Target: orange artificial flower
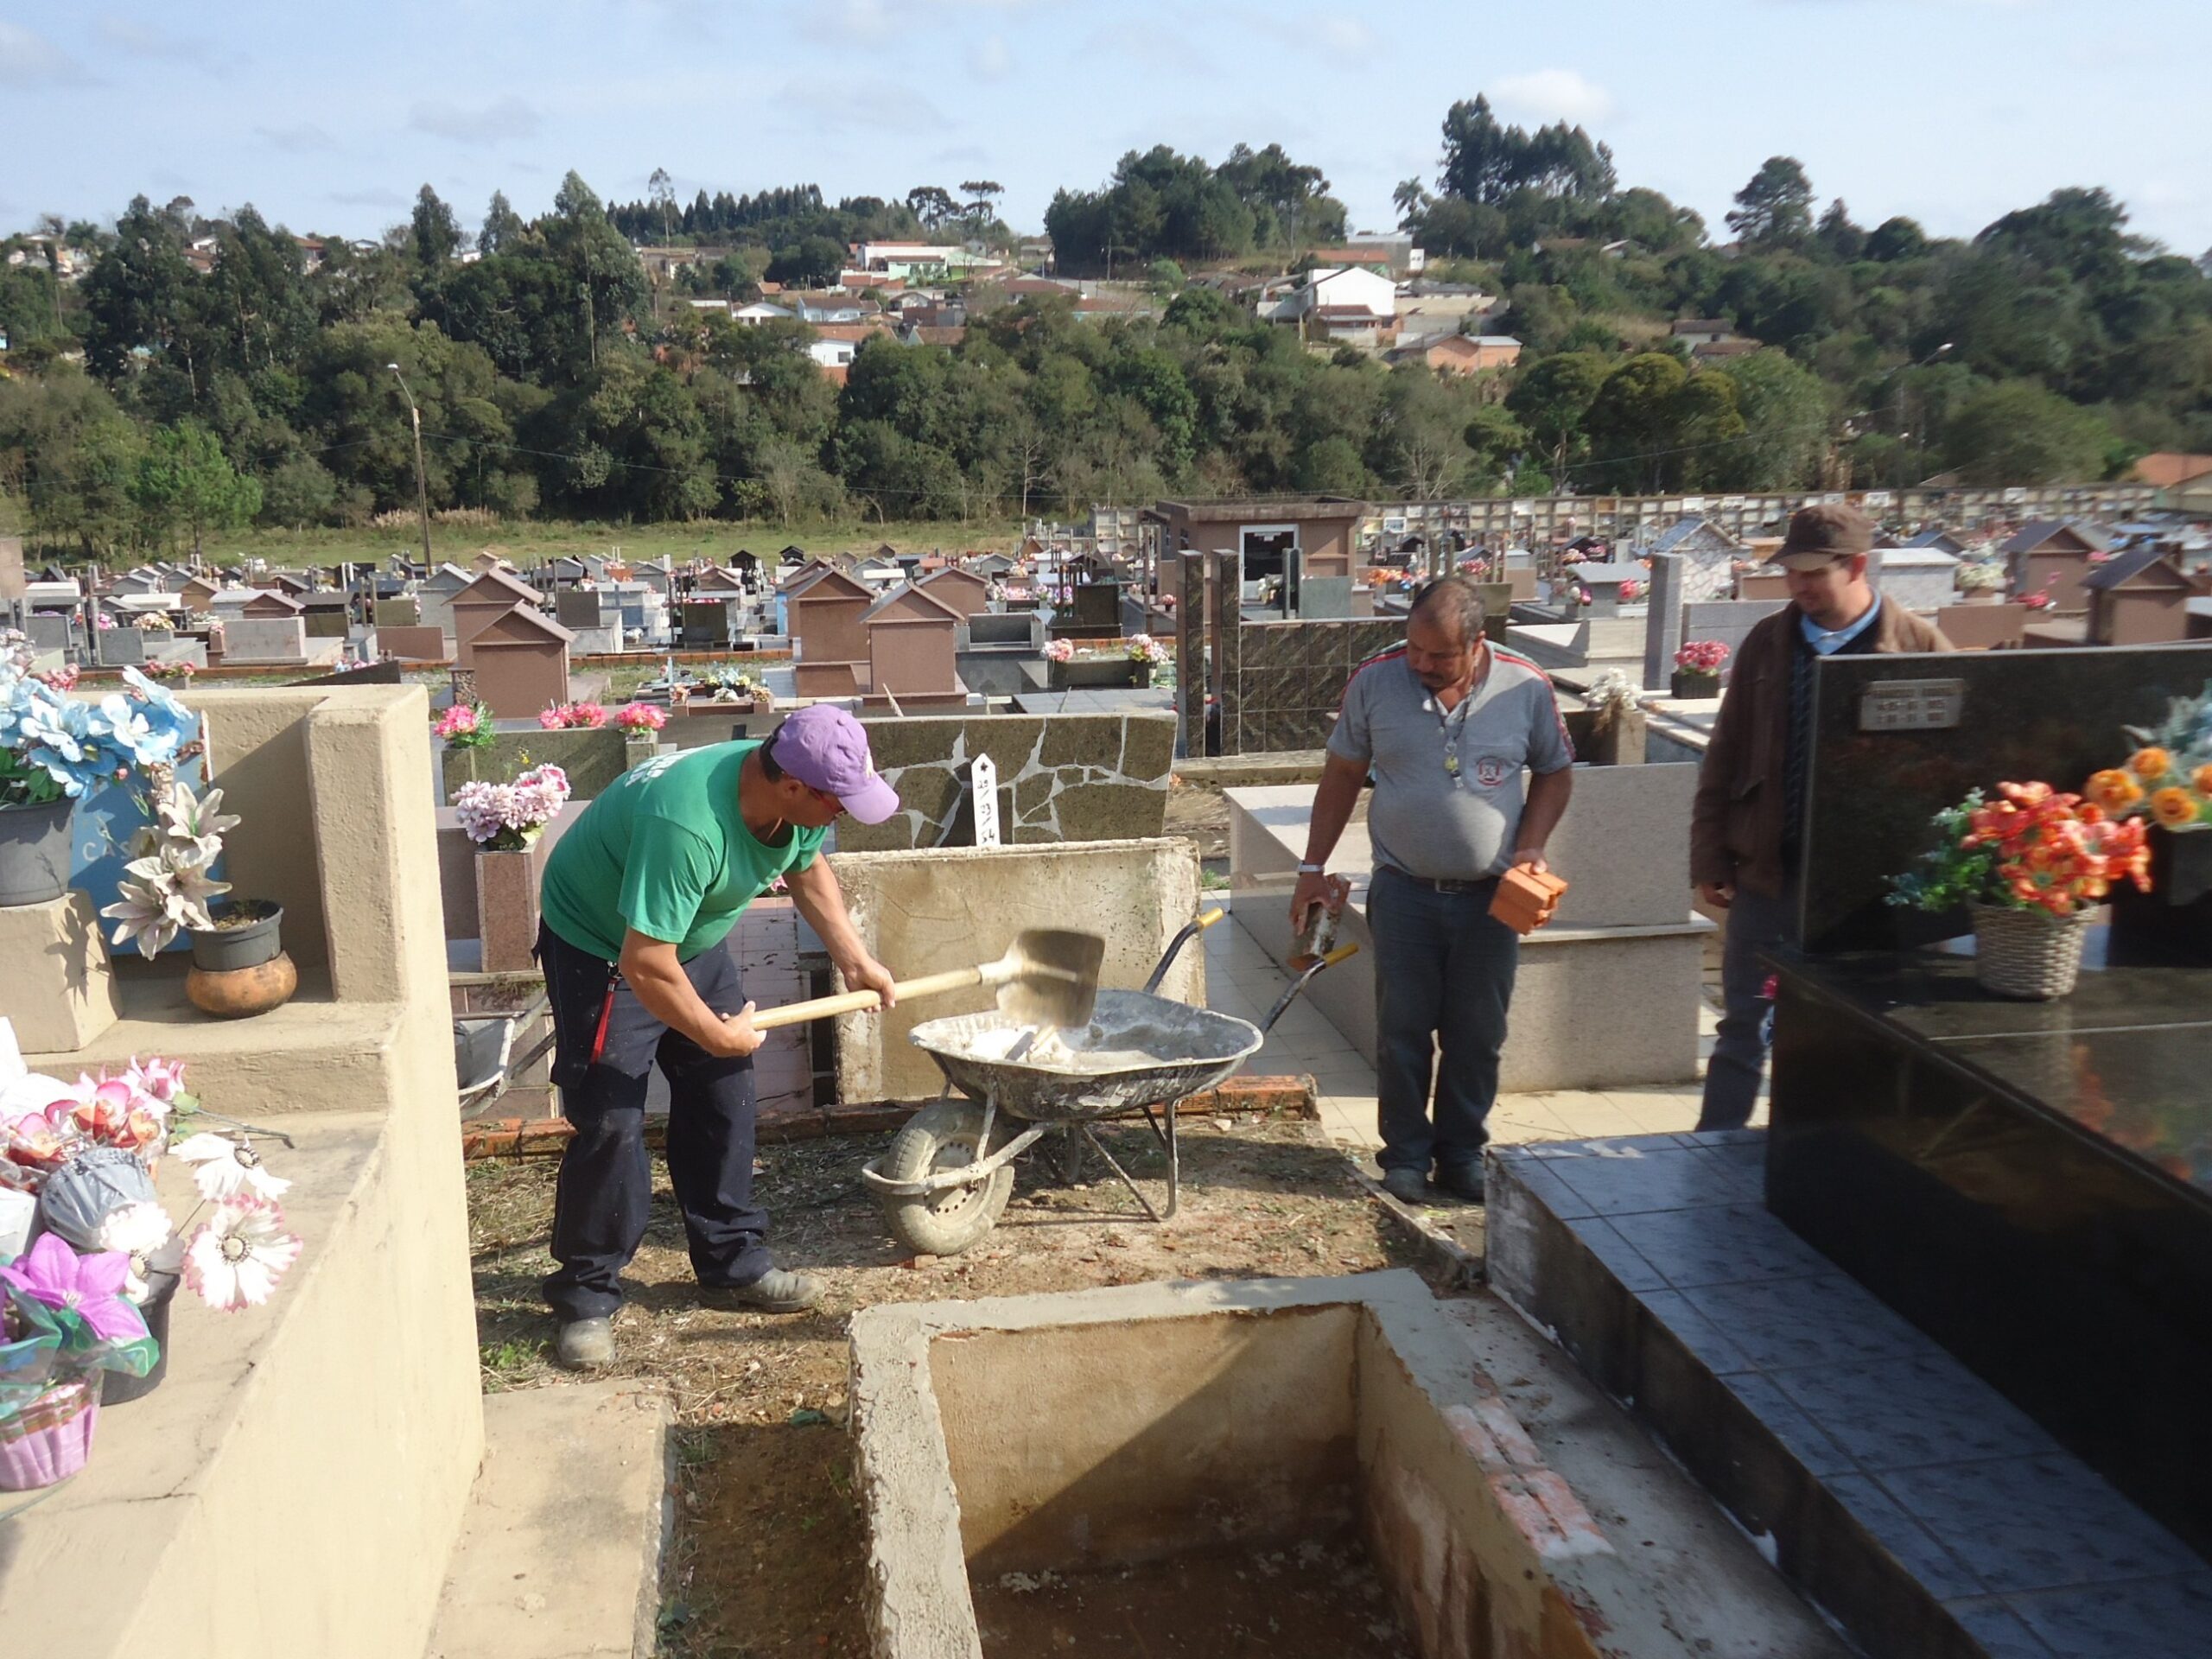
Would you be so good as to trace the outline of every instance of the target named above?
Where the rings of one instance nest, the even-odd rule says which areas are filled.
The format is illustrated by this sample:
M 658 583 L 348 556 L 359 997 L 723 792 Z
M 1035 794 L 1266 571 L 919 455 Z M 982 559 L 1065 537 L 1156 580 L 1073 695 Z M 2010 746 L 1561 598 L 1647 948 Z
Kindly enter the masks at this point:
M 2140 778 L 2149 782 L 2164 778 L 2171 768 L 2171 756 L 2165 749 L 2153 746 L 2139 750 L 2130 760 L 2129 767 Z
M 2121 812 L 2142 798 L 2143 790 L 2127 772 L 2117 768 L 2098 772 L 2089 780 L 2087 787 L 2089 796 L 2099 806 L 2110 812 Z
M 2197 792 L 2209 798 L 2212 798 L 2212 765 L 2206 765 L 2196 768 L 2191 778 L 2191 784 Z
M 2152 795 L 2151 802 L 2152 813 L 2159 824 L 2171 830 L 2181 829 L 2196 822 L 2198 812 L 2198 801 L 2187 791 L 2176 786 L 2159 790 Z

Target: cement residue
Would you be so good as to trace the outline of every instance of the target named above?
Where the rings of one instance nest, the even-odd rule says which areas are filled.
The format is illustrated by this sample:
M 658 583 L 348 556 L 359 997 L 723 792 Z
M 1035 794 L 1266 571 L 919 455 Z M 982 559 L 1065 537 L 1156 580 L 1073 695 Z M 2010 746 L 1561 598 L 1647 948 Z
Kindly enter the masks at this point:
M 1078 1029 L 1015 1025 L 977 1030 L 943 1046 L 949 1052 L 989 1062 L 1023 1064 L 1044 1070 L 1074 1074 L 1099 1074 L 1160 1065 L 1210 1063 L 1225 1057 L 1218 1034 L 1201 1027 L 1197 1021 L 1151 1015 L 1095 1020 Z

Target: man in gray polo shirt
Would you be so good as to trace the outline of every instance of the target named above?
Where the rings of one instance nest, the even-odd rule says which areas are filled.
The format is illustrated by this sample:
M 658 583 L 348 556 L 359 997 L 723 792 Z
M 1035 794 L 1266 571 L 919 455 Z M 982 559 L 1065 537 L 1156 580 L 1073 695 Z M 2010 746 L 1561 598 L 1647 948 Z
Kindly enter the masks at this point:
M 1368 822 L 1376 863 L 1367 900 L 1377 985 L 1379 1159 L 1387 1190 L 1404 1201 L 1424 1201 L 1432 1164 L 1440 1188 L 1471 1201 L 1481 1200 L 1484 1122 L 1493 1103 L 1517 958 L 1518 936 L 1488 914 L 1499 875 L 1516 864 L 1547 870 L 1544 849 L 1570 798 L 1573 754 L 1548 677 L 1532 662 L 1484 641 L 1481 599 L 1472 582 L 1449 575 L 1423 588 L 1408 614 L 1406 645 L 1370 658 L 1349 682 L 1312 810 L 1307 846 L 1291 905 L 1294 928 L 1325 894 L 1323 872 L 1370 773 L 1375 787 Z

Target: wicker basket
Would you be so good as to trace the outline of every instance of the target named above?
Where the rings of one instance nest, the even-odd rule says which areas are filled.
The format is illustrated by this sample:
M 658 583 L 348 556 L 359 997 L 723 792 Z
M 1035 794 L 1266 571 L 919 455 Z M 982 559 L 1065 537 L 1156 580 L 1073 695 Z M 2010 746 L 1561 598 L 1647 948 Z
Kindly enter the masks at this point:
M 1973 909 L 1977 951 L 1976 971 L 1980 984 L 1997 995 L 2020 1000 L 2047 1001 L 2068 995 L 2075 987 L 2087 937 L 2088 913 L 2086 909 L 2063 919 L 2045 912 L 1991 905 L 1975 905 Z

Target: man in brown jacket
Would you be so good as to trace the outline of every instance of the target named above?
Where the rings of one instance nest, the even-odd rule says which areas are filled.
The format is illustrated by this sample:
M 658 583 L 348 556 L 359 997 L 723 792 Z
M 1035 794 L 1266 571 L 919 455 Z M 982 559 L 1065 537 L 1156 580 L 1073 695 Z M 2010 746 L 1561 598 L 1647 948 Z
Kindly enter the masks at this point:
M 1727 912 L 1723 969 L 1725 1011 L 1707 1075 L 1700 1129 L 1742 1127 L 1752 1115 L 1766 1056 L 1764 953 L 1797 939 L 1800 846 L 1809 758 L 1814 662 L 1824 655 L 1942 652 L 1953 647 L 1939 631 L 1897 605 L 1885 604 L 1866 580 L 1873 532 L 1865 516 L 1847 505 L 1817 505 L 1795 513 L 1782 546 L 1770 559 L 1786 571 L 1791 604 L 1756 626 L 1741 646 L 1702 764 L 1694 810 L 1691 876 L 1707 905 Z

